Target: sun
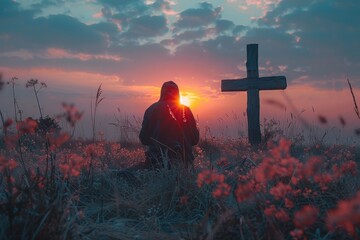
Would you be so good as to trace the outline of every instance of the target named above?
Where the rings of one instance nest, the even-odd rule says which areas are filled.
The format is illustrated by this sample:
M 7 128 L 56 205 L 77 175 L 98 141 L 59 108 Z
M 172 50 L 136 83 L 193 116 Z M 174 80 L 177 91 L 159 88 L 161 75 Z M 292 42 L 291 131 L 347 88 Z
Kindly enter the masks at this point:
M 192 101 L 191 100 L 189 97 L 190 96 L 184 96 L 180 94 L 180 103 L 186 106 L 190 107 Z

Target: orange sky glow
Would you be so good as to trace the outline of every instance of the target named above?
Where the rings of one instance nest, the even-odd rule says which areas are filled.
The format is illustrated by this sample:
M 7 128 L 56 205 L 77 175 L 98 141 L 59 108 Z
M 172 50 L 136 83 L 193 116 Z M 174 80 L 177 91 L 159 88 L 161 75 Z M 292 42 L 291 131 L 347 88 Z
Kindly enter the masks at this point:
M 25 114 L 36 117 L 36 103 L 31 92 L 23 87 L 28 75 L 46 82 L 49 88 L 41 90 L 39 96 L 45 112 L 50 115 L 55 115 L 62 111 L 61 102 L 75 103 L 76 107 L 85 112 L 84 118 L 79 129 L 84 129 L 78 133 L 86 135 L 86 127 L 89 123 L 90 102 L 96 92 L 97 87 L 102 84 L 104 100 L 99 107 L 99 118 L 105 134 L 113 132 L 107 123 L 113 121 L 118 108 L 124 114 L 136 116 L 141 119 L 143 113 L 148 106 L 159 99 L 160 87 L 160 80 L 158 86 L 150 85 L 124 85 L 119 77 L 114 75 L 105 75 L 82 72 L 70 72 L 54 69 L 36 68 L 24 71 L 17 69 L 6 69 L 6 72 L 11 72 L 19 78 L 19 84 L 17 88 L 19 92 L 18 101 Z M 261 115 L 259 115 L 263 124 L 265 119 L 276 119 L 287 132 L 291 134 L 304 127 L 299 118 L 304 120 L 318 130 L 324 128 L 323 132 L 330 130 L 335 134 L 340 135 L 347 141 L 351 141 L 347 135 L 351 136 L 359 121 L 356 117 L 353 108 L 353 101 L 349 89 L 337 90 L 323 90 L 310 85 L 290 84 L 286 90 L 266 91 L 260 91 Z M 221 93 L 220 88 L 220 79 L 209 87 L 194 84 L 191 80 L 185 80 L 179 77 L 177 82 L 181 92 L 181 102 L 191 108 L 195 117 L 199 122 L 200 129 L 204 135 L 205 128 L 210 127 L 214 134 L 233 136 L 247 136 L 246 99 L 246 92 Z M 13 115 L 10 101 L 10 91 L 5 91 L 0 97 L 2 110 L 8 117 Z M 328 122 L 325 126 L 317 122 L 320 115 L 326 117 Z M 340 116 L 346 120 L 346 125 L 342 126 L 339 121 Z M 355 88 L 355 92 L 360 90 Z

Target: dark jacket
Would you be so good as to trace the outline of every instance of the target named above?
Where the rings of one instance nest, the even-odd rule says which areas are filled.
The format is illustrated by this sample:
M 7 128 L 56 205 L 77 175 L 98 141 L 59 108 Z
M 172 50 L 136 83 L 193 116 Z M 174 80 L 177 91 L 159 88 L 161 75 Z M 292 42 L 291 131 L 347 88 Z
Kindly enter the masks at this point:
M 156 156 L 159 156 L 161 152 L 167 152 L 170 158 L 179 158 L 188 163 L 192 163 L 194 159 L 192 151 L 192 147 L 198 143 L 199 139 L 199 132 L 193 115 L 189 107 L 180 104 L 179 91 L 178 87 L 174 82 L 170 81 L 163 84 L 159 101 L 151 105 L 145 112 L 141 130 L 139 137 L 142 143 L 149 146 L 149 153 Z

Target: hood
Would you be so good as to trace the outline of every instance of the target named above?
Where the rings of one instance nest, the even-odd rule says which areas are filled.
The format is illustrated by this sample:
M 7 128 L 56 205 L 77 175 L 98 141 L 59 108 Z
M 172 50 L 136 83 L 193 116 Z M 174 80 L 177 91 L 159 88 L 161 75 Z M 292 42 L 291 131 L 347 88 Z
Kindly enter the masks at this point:
M 178 88 L 177 84 L 172 81 L 168 81 L 168 82 L 163 83 L 161 90 L 160 101 L 174 101 L 179 102 L 180 100 L 179 88 Z

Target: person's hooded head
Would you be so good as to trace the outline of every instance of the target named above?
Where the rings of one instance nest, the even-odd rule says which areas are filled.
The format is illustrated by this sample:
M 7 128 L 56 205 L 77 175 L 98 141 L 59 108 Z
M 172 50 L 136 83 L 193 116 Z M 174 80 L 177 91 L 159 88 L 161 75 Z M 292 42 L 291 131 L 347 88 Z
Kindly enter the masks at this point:
M 177 84 L 172 81 L 168 81 L 168 82 L 163 83 L 161 90 L 160 101 L 173 101 L 179 103 L 180 101 L 180 96 L 179 89 L 177 85 Z

